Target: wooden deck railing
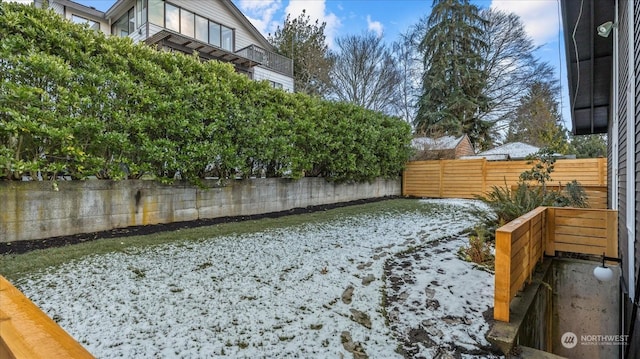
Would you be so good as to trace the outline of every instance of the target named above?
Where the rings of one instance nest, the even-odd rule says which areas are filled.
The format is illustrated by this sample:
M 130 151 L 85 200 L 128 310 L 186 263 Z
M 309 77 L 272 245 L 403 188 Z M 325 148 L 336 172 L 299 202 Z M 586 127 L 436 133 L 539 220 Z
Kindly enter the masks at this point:
M 61 358 L 94 358 L 91 354 L 8 281 L 0 275 L 0 358 L 18 359 Z
M 509 306 L 515 295 L 531 277 L 537 263 L 546 255 L 553 256 L 558 252 L 567 252 L 594 255 L 605 255 L 609 257 L 617 257 L 617 211 L 611 210 L 544 207 L 539 207 L 496 230 L 495 285 L 494 308 L 494 319 L 509 323 Z

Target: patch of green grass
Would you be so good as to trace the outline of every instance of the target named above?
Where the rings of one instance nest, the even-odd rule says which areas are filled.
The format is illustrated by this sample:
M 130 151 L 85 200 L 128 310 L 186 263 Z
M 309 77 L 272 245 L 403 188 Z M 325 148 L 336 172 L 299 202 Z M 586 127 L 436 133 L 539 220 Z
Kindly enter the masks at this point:
M 123 253 L 129 255 L 136 255 L 142 249 L 163 244 L 208 239 L 220 236 L 245 234 L 312 223 L 322 223 L 354 216 L 387 213 L 429 213 L 443 210 L 443 206 L 422 203 L 414 199 L 394 199 L 359 205 L 350 206 L 312 213 L 221 224 L 146 235 L 96 240 L 68 246 L 38 250 L 18 255 L 12 254 L 0 255 L 0 274 L 4 276 L 11 281 L 16 281 L 50 267 L 55 267 L 71 261 L 78 260 L 89 255 L 101 255 L 109 253 Z

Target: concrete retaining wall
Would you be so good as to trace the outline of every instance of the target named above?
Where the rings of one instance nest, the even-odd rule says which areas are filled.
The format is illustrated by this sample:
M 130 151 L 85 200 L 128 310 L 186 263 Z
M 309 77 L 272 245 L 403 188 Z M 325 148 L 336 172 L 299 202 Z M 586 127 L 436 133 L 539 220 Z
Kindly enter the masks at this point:
M 219 185 L 217 181 L 205 181 L 203 189 L 185 184 L 164 185 L 151 181 L 134 180 L 120 181 L 109 181 L 97 180 L 58 182 L 56 191 L 51 182 L 0 182 L 0 242 L 40 239 L 74 234 L 95 232 L 133 226 L 175 222 L 211 218 L 259 214 L 289 210 L 295 208 L 344 202 L 362 199 L 401 195 L 401 180 L 377 180 L 371 183 L 349 184 L 333 184 L 321 178 L 305 178 L 298 180 L 273 178 L 230 181 L 227 185 Z
M 554 304 L 553 353 L 569 358 L 595 359 L 602 358 L 620 358 L 620 351 L 624 349 L 622 343 L 614 340 L 615 336 L 620 334 L 620 287 L 618 279 L 621 274 L 620 267 L 616 265 L 609 265 L 616 279 L 608 282 L 599 282 L 592 273 L 598 262 L 570 259 L 555 259 L 554 264 L 555 287 L 559 293 L 555 294 Z M 574 342 L 566 342 L 568 333 L 572 333 Z

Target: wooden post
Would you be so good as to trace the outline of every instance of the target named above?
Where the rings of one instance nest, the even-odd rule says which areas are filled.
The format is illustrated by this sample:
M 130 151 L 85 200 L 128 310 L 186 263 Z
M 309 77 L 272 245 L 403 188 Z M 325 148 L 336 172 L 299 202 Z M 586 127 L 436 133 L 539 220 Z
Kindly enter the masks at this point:
M 442 198 L 443 198 L 444 188 L 444 160 L 441 159 L 439 165 L 440 163 L 439 182 L 439 197 Z
M 599 182 L 601 186 L 606 186 L 606 173 L 607 165 L 606 158 L 598 158 L 599 181 Z
M 402 196 L 406 196 L 406 180 L 407 172 L 406 168 L 404 169 L 402 173 L 401 191 Z
M 487 189 L 486 191 L 487 179 L 487 162 L 486 158 L 483 158 L 482 161 L 482 184 L 481 188 L 482 192 L 481 195 L 485 196 Z
M 538 259 L 538 262 L 542 262 L 546 249 L 548 235 L 547 230 L 548 226 L 547 221 L 547 217 L 548 209 L 545 209 L 541 214 L 541 250 L 540 255 Z
M 512 297 L 510 292 L 511 286 L 511 243 L 512 245 L 511 233 L 497 230 L 496 235 L 495 275 L 494 306 L 494 319 L 505 322 L 509 322 L 509 310 L 511 298 Z
M 533 235 L 533 224 L 535 217 L 529 219 L 528 223 L 527 238 L 527 251 L 526 255 L 527 261 L 525 269 L 528 274 L 527 284 L 531 283 L 532 276 L 532 272 L 536 262 L 533 261 L 533 243 L 536 239 Z
M 550 207 L 546 209 L 546 236 L 545 251 L 545 255 L 550 256 L 555 256 L 555 208 Z

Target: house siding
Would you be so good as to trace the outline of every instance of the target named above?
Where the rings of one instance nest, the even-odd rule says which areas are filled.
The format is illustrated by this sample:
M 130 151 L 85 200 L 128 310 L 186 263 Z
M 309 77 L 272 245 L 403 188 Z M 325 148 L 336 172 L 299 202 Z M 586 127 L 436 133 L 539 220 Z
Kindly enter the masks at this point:
M 618 218 L 618 228 L 619 242 L 618 246 L 621 258 L 628 258 L 628 240 L 626 218 L 626 205 L 627 191 L 626 187 L 627 167 L 626 159 L 627 143 L 627 112 L 628 104 L 627 89 L 629 85 L 629 49 L 628 45 L 629 33 L 629 18 L 626 11 L 620 11 L 619 18 L 619 37 L 620 41 L 618 63 L 620 75 L 619 78 L 619 86 L 618 143 L 619 148 L 618 165 L 618 183 L 614 184 L 618 186 L 618 209 L 619 213 Z M 619 9 L 626 9 L 628 5 L 628 0 L 622 0 L 619 4 Z M 622 266 L 623 278 L 629 278 L 629 275 L 627 266 Z
M 614 193 L 612 187 L 613 189 L 613 180 L 615 179 L 614 172 L 613 164 L 614 156 L 612 155 L 613 149 L 612 141 L 608 139 L 607 144 L 607 185 L 608 189 L 607 194 L 607 208 L 614 208 L 613 203 L 617 200 L 613 198 Z M 612 139 L 614 135 L 613 130 L 614 130 L 612 120 L 608 124 L 607 138 Z
M 629 0 L 620 0 L 618 4 L 619 50 L 618 68 L 620 81 L 617 91 L 619 96 L 618 131 L 619 148 L 618 155 L 619 173 L 618 188 L 619 232 L 619 248 L 622 265 L 623 300 L 625 309 L 622 314 L 624 318 L 624 334 L 630 335 L 627 341 L 628 346 L 625 358 L 640 358 L 640 319 L 637 312 L 638 288 L 640 261 L 639 231 L 640 203 L 639 183 L 640 173 L 640 9 L 636 4 L 631 11 Z M 627 98 L 631 94 L 635 98 Z
M 282 89 L 289 92 L 294 92 L 294 82 L 293 78 L 281 74 L 270 70 L 260 66 L 258 66 L 253 69 L 253 79 L 257 81 L 263 80 L 272 81 L 276 83 L 282 84 Z
M 475 154 L 475 152 L 472 145 L 470 140 L 469 140 L 468 136 L 465 135 L 455 149 L 455 158 L 457 159 L 463 156 L 471 156 Z
M 635 323 L 630 323 L 634 328 L 633 337 L 629 339 L 629 350 L 627 354 L 627 358 L 640 358 L 640 316 L 637 308 L 640 288 L 639 286 L 640 278 L 640 203 L 640 7 L 636 3 L 633 8 L 634 37 L 635 67 L 635 108 L 634 119 L 627 119 L 634 122 L 632 139 L 635 139 L 634 143 L 628 143 L 627 147 L 628 151 L 633 151 L 634 155 L 634 164 L 628 164 L 628 173 L 634 173 L 634 177 L 633 188 L 627 188 L 627 191 L 631 191 L 635 203 L 633 207 L 634 213 L 632 217 L 634 221 L 634 233 L 630 234 L 635 238 L 628 238 L 628 240 L 633 240 L 632 251 L 629 255 L 634 257 L 634 267 L 629 279 L 630 285 L 635 285 L 635 319 L 633 316 L 632 306 L 630 306 L 625 314 L 627 323 L 634 319 Z M 627 131 L 631 130 L 628 125 Z

